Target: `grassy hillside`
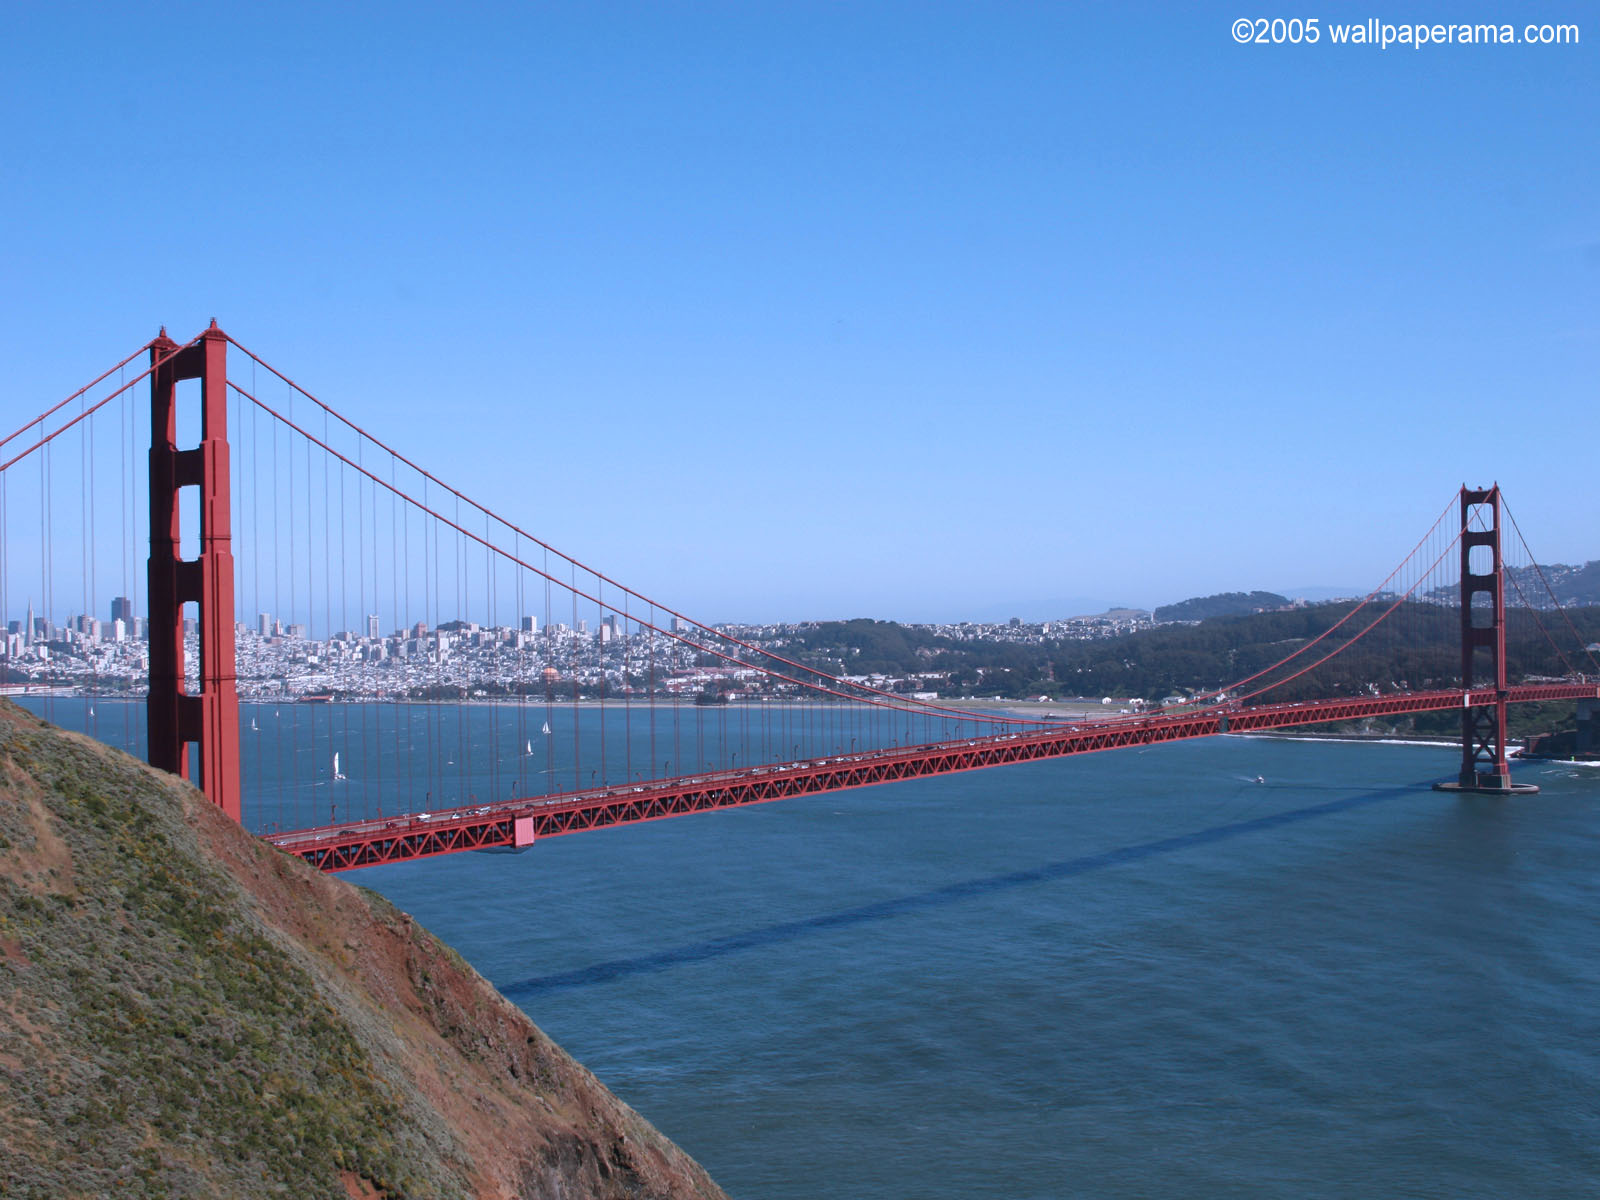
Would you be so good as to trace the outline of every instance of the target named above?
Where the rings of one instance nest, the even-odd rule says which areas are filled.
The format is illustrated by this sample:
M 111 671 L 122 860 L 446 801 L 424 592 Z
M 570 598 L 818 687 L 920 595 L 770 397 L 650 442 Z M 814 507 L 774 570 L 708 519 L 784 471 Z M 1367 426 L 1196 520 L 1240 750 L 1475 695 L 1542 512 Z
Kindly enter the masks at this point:
M 45 1198 L 118 1196 L 295 1197 L 721 1197 L 705 1173 L 577 1065 L 447 948 L 377 895 L 324 876 L 246 835 L 186 786 L 85 738 L 58 732 L 7 702 L 0 702 L 0 1196 Z

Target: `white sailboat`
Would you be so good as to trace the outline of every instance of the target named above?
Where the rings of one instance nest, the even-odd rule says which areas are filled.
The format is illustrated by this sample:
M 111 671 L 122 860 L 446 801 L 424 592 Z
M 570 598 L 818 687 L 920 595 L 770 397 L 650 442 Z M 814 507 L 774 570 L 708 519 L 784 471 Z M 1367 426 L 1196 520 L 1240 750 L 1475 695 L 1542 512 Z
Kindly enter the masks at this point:
M 343 781 L 347 777 L 340 771 L 339 752 L 334 752 L 333 759 L 333 773 L 332 777 L 334 781 Z
M 549 722 L 545 721 L 542 727 L 542 735 L 548 736 L 551 732 Z
M 252 716 L 250 726 L 250 730 L 253 732 L 259 732 L 259 727 L 256 718 Z
M 531 739 L 527 739 L 525 744 L 524 757 L 532 757 L 534 753 L 532 746 Z

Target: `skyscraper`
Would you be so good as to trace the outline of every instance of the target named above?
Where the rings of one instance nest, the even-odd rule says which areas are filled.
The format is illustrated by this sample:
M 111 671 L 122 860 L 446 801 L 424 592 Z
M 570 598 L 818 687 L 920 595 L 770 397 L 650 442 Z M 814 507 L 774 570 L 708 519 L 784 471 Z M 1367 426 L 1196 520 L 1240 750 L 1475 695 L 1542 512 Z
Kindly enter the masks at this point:
M 369 614 L 366 619 L 366 635 L 368 639 L 377 639 L 381 637 L 380 614 Z
M 111 603 L 111 622 L 120 620 L 126 623 L 131 621 L 133 614 L 132 602 L 126 597 L 114 597 Z

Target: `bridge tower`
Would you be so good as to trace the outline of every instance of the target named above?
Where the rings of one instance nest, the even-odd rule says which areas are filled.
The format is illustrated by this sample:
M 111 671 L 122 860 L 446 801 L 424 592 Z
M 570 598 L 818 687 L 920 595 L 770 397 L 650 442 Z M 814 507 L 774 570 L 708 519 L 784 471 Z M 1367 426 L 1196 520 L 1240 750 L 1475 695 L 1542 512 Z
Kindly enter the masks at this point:
M 229 447 L 227 436 L 226 337 L 214 321 L 194 344 L 181 349 L 162 331 L 149 347 L 155 369 L 151 374 L 150 551 L 148 570 L 149 636 L 148 759 L 155 766 L 190 779 L 190 744 L 199 744 L 199 786 L 209 800 L 237 820 L 241 819 L 239 707 L 236 686 L 234 626 L 234 564 L 231 549 Z M 176 445 L 177 382 L 190 379 L 200 380 L 201 440 L 199 447 L 179 450 Z M 180 559 L 180 488 L 198 488 L 200 553 L 193 561 Z M 199 693 L 185 691 L 184 605 L 196 604 L 199 648 Z
M 1505 649 L 1504 569 L 1501 548 L 1501 497 L 1497 484 L 1486 490 L 1462 487 L 1460 494 L 1461 535 L 1460 602 L 1463 704 L 1462 715 L 1462 762 L 1457 782 L 1435 784 L 1438 790 L 1506 795 L 1538 792 L 1536 785 L 1512 783 L 1506 750 L 1508 694 Z M 1474 704 L 1470 694 L 1480 679 L 1493 688 L 1494 698 L 1490 703 Z M 1487 596 L 1488 603 L 1473 604 L 1479 596 Z

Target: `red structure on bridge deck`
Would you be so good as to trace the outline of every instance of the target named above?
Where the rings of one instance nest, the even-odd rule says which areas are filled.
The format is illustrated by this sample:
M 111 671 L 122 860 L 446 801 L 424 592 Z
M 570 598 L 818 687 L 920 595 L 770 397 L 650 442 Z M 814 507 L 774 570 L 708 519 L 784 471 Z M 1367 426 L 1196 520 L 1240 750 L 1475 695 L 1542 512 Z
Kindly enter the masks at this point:
M 1481 692 L 1441 691 L 1300 703 L 1226 708 L 971 739 L 965 742 L 869 752 L 775 766 L 702 774 L 643 785 L 530 800 L 513 800 L 387 821 L 372 821 L 272 836 L 267 840 L 329 872 L 471 850 L 520 849 L 542 838 L 848 789 L 1133 746 L 1142 746 L 1229 733 L 1254 732 L 1387 715 L 1472 708 L 1498 703 L 1600 699 L 1600 685 L 1551 684 Z
M 137 454 L 130 389 L 150 380 L 147 751 L 151 764 L 188 778 L 197 748 L 201 791 L 236 820 L 243 815 L 237 651 L 244 646 L 249 698 L 269 709 L 312 699 L 310 742 L 300 739 L 299 711 L 284 721 L 274 785 L 291 798 L 259 824 L 327 825 L 270 834 L 271 842 L 329 871 L 475 849 L 518 849 L 546 837 L 884 783 L 1162 742 L 1395 715 L 1460 710 L 1462 763 L 1448 790 L 1515 795 L 1507 757 L 1507 705 L 1533 701 L 1600 703 L 1600 688 L 1574 666 L 1534 610 L 1557 610 L 1597 673 L 1600 663 L 1539 572 L 1549 598 L 1514 608 L 1540 628 L 1561 661 L 1541 684 L 1513 686 L 1507 681 L 1507 594 L 1532 576 L 1503 558 L 1502 515 L 1522 538 L 1498 488 L 1462 489 L 1390 577 L 1325 628 L 1290 628 L 1288 655 L 1253 649 L 1255 673 L 1172 711 L 1072 723 L 967 711 L 918 692 L 915 668 L 892 684 L 871 675 L 830 674 L 780 640 L 698 622 L 580 562 L 468 497 L 353 423 L 213 324 L 182 346 L 162 334 L 3 442 L 37 427 L 38 439 L 0 465 L 0 475 L 75 428 L 82 484 L 83 607 L 51 650 L 22 655 L 32 676 L 73 683 L 92 718 L 92 696 L 136 687 L 138 656 L 111 661 L 105 642 L 127 644 L 128 596 L 112 600 L 113 638 L 100 638 L 94 550 L 95 413 L 124 396 L 123 466 Z M 1344 692 L 1343 698 L 1264 703 L 1385 623 L 1418 685 L 1350 672 L 1300 689 Z M 516 740 L 507 755 L 499 708 L 483 715 L 487 738 L 472 746 L 458 709 L 469 693 L 515 706 Z M 51 604 L 52 486 L 49 454 L 40 454 L 41 582 Z M 199 380 L 200 445 L 179 448 L 178 383 Z M 147 351 L 150 367 L 93 403 L 86 394 Z M 233 521 L 255 533 L 246 563 L 235 568 Z M 227 375 L 230 345 L 249 366 L 250 391 Z M 1447 607 L 1459 602 L 1460 674 L 1457 680 Z M 197 558 L 181 557 L 181 526 L 199 531 Z M 180 496 L 198 493 L 197 521 L 180 522 Z M 193 604 L 198 645 L 186 652 L 184 612 Z M 253 767 L 267 737 L 250 714 Z M 491 803 L 453 806 L 485 785 Z M 1459 589 L 1445 572 L 1459 550 Z M 453 731 L 437 714 L 457 702 Z M 672 719 L 657 738 L 657 703 Z M 228 400 L 240 406 L 230 444 Z M 125 564 L 137 539 L 128 516 Z M 534 592 L 544 594 L 544 626 L 539 627 Z M 0 502 L 0 551 L 4 551 L 6 505 Z M 94 675 L 110 661 L 117 684 Z M 31 605 L 23 646 L 36 635 Z M 579 609 L 598 620 L 591 636 Z
M 274 843 L 330 871 L 475 849 L 522 848 L 538 838 L 863 786 L 1117 748 L 1216 735 L 1461 707 L 1463 766 L 1454 790 L 1506 793 L 1537 788 L 1513 786 L 1506 758 L 1506 705 L 1516 701 L 1600 698 L 1600 689 L 1585 684 L 1508 688 L 1506 679 L 1504 590 L 1499 489 L 1460 491 L 1462 689 L 1276 705 L 1216 706 L 1194 712 L 1020 733 L 717 772 L 530 800 L 511 800 L 393 819 L 350 823 L 270 837 Z M 226 336 L 213 324 L 193 344 L 181 349 L 163 336 L 152 344 L 151 548 L 149 585 L 153 616 L 150 709 L 150 761 L 187 776 L 187 742 L 199 742 L 203 791 L 236 819 L 240 816 L 238 699 L 234 691 L 233 579 L 228 523 L 229 459 L 226 437 Z M 203 442 L 197 450 L 179 451 L 174 445 L 174 382 L 191 376 L 202 379 Z M 177 488 L 198 483 L 202 500 L 202 557 L 193 563 L 177 560 Z M 183 694 L 182 604 L 200 603 L 201 695 Z M 1472 685 L 1484 656 L 1493 688 L 1475 692 Z M 1473 550 L 1489 550 L 1489 571 L 1474 572 Z

